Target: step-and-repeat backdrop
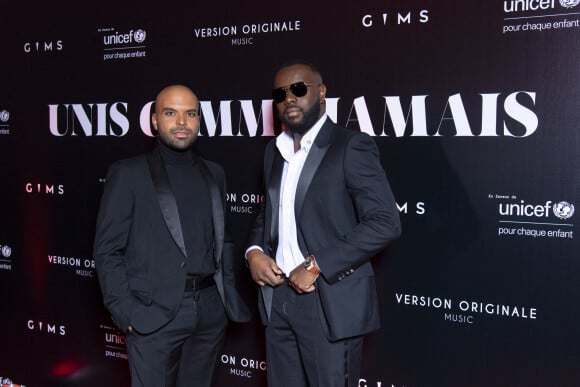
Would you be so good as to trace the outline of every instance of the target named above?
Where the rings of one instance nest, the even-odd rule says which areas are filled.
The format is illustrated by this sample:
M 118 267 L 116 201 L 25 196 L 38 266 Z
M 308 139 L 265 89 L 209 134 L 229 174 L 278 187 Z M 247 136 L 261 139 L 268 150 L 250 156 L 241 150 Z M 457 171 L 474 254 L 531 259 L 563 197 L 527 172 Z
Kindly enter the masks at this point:
M 0 13 L 2 78 L 0 95 L 1 213 L 0 237 L 1 343 L 0 378 L 26 387 L 77 386 L 127 386 L 128 372 L 125 339 L 103 307 L 92 255 L 95 219 L 109 163 L 148 150 L 155 141 L 149 120 L 150 106 L 157 92 L 166 84 L 183 83 L 192 87 L 201 98 L 202 134 L 196 145 L 198 153 L 225 166 L 228 182 L 227 215 L 233 227 L 240 259 L 236 267 L 239 285 L 255 316 L 249 324 L 231 324 L 217 367 L 217 386 L 265 386 L 266 364 L 262 329 L 257 315 L 256 288 L 241 260 L 248 231 L 263 194 L 260 175 L 264 145 L 280 131 L 270 97 L 274 71 L 281 62 L 298 57 L 319 65 L 328 89 L 327 108 L 332 119 L 343 126 L 372 135 L 380 148 L 382 162 L 395 194 L 403 223 L 403 236 L 374 260 L 380 294 L 382 327 L 366 339 L 361 387 L 464 386 L 580 386 L 580 253 L 577 230 L 580 200 L 580 7 L 578 0 L 507 0 L 481 1 L 428 0 L 245 2 L 214 1 L 124 5 L 118 2 L 77 2 L 68 6 L 16 4 L 4 5 Z

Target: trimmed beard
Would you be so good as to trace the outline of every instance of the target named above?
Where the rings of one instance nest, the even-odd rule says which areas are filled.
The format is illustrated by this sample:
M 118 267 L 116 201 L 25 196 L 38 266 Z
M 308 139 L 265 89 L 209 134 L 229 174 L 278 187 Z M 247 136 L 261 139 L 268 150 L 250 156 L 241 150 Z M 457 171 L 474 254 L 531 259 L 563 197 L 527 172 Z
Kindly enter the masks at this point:
M 172 137 L 170 133 L 167 133 L 163 131 L 158 131 L 159 137 L 162 142 L 168 147 L 174 150 L 179 151 L 185 151 L 190 149 L 197 138 L 197 134 L 192 130 L 194 135 L 187 139 L 176 139 Z
M 305 110 L 301 109 L 303 116 L 302 120 L 296 123 L 290 123 L 285 119 L 284 114 L 280 114 L 279 118 L 286 128 L 296 134 L 302 135 L 308 131 L 320 118 L 320 110 L 321 112 L 320 99 L 309 110 Z

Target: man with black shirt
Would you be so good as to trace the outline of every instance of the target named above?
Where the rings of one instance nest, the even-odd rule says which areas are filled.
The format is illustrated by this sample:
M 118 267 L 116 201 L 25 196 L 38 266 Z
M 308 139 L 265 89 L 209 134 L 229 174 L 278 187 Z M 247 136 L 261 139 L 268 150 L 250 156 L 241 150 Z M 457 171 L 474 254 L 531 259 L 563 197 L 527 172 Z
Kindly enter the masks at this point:
M 152 152 L 114 163 L 109 169 L 97 221 L 94 250 L 97 271 L 105 305 L 111 313 L 114 323 L 127 334 L 127 346 L 132 386 L 180 386 L 210 386 L 216 359 L 222 343 L 228 319 L 240 322 L 249 320 L 249 312 L 234 287 L 233 272 L 233 243 L 227 239 L 224 222 L 225 174 L 220 165 L 198 157 L 190 150 L 197 137 L 200 123 L 198 98 L 190 89 L 180 84 L 165 87 L 157 96 L 151 122 L 160 135 Z

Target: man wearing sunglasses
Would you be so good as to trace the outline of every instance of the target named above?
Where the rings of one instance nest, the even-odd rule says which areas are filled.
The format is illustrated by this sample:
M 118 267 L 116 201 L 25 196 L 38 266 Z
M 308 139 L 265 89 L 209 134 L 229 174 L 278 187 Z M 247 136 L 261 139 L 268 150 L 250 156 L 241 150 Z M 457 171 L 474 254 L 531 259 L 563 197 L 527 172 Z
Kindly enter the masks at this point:
M 374 140 L 368 135 L 335 125 L 325 114 L 326 87 L 318 70 L 310 64 L 294 60 L 276 71 L 272 95 L 277 113 L 286 130 L 266 146 L 264 158 L 264 175 L 266 199 L 253 227 L 246 256 L 252 277 L 261 288 L 259 309 L 265 328 L 269 386 L 290 386 L 358 386 L 362 353 L 363 335 L 379 328 L 379 312 L 373 271 L 370 260 L 400 234 L 400 222 L 394 198 L 379 159 L 379 154 Z

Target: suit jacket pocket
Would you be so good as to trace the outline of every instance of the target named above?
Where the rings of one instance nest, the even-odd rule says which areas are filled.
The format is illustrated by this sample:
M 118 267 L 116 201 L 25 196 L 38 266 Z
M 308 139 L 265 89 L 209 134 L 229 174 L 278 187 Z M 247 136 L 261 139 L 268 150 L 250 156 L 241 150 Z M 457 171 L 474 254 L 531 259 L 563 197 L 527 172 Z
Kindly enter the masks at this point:
M 129 275 L 128 280 L 129 286 L 131 293 L 138 301 L 144 305 L 148 306 L 152 304 L 150 282 L 148 279 L 144 278 L 130 277 Z
M 333 341 L 365 334 L 378 328 L 380 324 L 378 313 L 378 304 L 374 274 L 363 271 L 359 272 L 333 284 L 329 284 L 324 281 L 318 282 L 318 290 L 324 315 L 329 331 L 329 340 Z

